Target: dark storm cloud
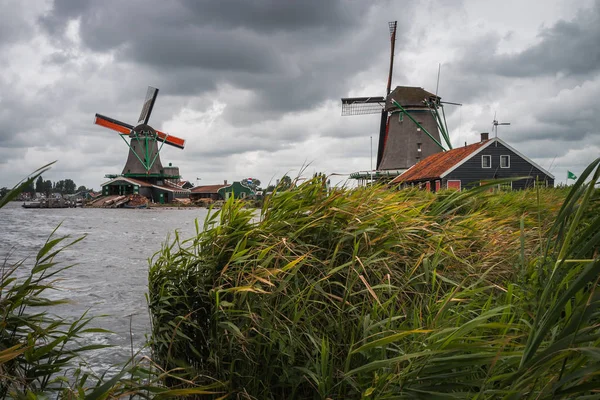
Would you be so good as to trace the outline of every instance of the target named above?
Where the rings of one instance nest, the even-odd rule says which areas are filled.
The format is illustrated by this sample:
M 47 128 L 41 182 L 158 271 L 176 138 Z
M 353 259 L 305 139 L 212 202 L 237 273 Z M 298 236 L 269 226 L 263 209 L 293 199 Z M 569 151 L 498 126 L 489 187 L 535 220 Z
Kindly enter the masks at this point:
M 499 40 L 488 41 L 487 46 L 473 49 L 469 54 L 471 60 L 464 60 L 471 68 L 464 68 L 475 72 L 489 73 L 509 77 L 528 77 L 544 75 L 552 75 L 560 73 L 567 75 L 587 75 L 597 73 L 600 69 L 600 1 L 596 1 L 591 8 L 579 11 L 576 17 L 570 21 L 561 20 L 549 28 L 543 28 L 538 36 L 539 42 L 521 52 L 514 54 L 498 54 L 494 52 Z
M 237 0 L 213 1 L 204 1 L 186 0 L 182 2 L 187 9 L 207 22 L 227 28 L 244 27 L 254 31 L 270 33 L 281 31 L 293 31 L 311 29 L 319 29 L 329 31 L 343 30 L 356 24 L 362 16 L 361 11 L 366 6 L 339 1 L 332 1 L 310 0 L 300 2 L 272 0 L 242 1 Z
M 48 31 L 60 37 L 69 21 L 78 19 L 80 23 L 80 35 L 84 45 L 95 52 L 113 52 L 116 61 L 131 62 L 149 69 L 158 77 L 157 85 L 170 94 L 193 95 L 213 90 L 220 84 L 227 84 L 254 92 L 254 102 L 246 109 L 247 115 L 227 112 L 225 117 L 241 125 L 257 117 L 273 118 L 283 111 L 309 109 L 327 99 L 345 96 L 352 86 L 351 76 L 368 67 L 387 51 L 386 32 L 384 28 L 380 30 L 365 29 L 368 13 L 380 11 L 385 22 L 388 17 L 382 13 L 381 3 L 375 6 L 366 2 L 323 1 L 315 0 L 296 2 L 269 0 L 252 1 L 232 0 L 225 1 L 133 2 L 100 2 L 65 0 L 56 0 L 52 11 L 41 19 Z M 56 55 L 55 60 L 61 60 L 62 55 Z M 403 15 L 409 15 L 407 6 Z

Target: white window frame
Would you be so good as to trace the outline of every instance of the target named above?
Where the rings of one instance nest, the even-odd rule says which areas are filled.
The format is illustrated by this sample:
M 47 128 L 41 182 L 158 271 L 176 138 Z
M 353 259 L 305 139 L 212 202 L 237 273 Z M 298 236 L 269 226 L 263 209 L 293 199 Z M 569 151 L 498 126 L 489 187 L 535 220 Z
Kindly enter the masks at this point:
M 455 188 L 451 188 L 447 185 L 451 182 L 458 182 L 459 184 L 458 191 L 461 191 L 462 189 L 462 185 L 461 180 L 447 180 L 446 183 L 446 189 L 453 189 Z
M 502 184 L 498 184 L 490 186 L 490 190 L 503 190 L 502 185 L 507 185 L 506 189 L 512 190 L 513 188 L 513 182 L 512 181 Z M 489 180 L 491 181 L 480 181 L 479 184 L 481 186 L 488 184 L 493 182 L 493 180 Z M 509 184 L 510 186 L 509 188 L 508 186 Z
M 481 164 L 482 168 L 488 169 L 492 168 L 492 156 L 490 155 L 482 155 L 482 159 Z M 482 161 L 486 158 L 489 158 L 489 166 L 484 166 L 484 161 Z
M 500 155 L 500 168 L 510 168 L 510 155 Z M 507 166 L 502 166 L 502 161 L 503 157 L 506 157 L 507 159 Z

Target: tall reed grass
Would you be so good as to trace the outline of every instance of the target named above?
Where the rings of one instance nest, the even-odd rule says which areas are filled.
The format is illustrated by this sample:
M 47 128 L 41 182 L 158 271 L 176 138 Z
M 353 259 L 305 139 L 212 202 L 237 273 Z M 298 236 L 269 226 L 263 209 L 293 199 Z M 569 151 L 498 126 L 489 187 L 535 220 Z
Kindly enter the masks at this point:
M 600 158 L 590 165 L 571 189 L 542 189 L 504 193 L 488 193 L 486 186 L 467 192 L 446 192 L 435 195 L 416 191 L 397 191 L 382 187 L 327 190 L 319 177 L 290 190 L 266 198 L 259 220 L 239 202 L 228 201 L 221 210 L 210 214 L 195 237 L 166 243 L 150 262 L 148 300 L 153 323 L 152 344 L 154 360 L 165 369 L 181 368 L 187 373 L 181 377 L 200 385 L 219 384 L 222 398 L 291 399 L 322 398 L 594 398 L 600 396 L 599 289 L 600 198 L 597 188 Z M 174 389 L 187 386 L 183 381 L 167 380 Z

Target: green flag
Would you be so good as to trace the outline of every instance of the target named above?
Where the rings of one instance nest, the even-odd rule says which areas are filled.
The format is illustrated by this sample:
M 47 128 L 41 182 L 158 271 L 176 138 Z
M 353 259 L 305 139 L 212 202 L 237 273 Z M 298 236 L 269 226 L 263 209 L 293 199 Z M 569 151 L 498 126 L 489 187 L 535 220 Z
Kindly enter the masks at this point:
M 576 180 L 577 178 L 577 176 L 573 173 L 571 171 L 567 171 L 567 179 L 571 179 Z

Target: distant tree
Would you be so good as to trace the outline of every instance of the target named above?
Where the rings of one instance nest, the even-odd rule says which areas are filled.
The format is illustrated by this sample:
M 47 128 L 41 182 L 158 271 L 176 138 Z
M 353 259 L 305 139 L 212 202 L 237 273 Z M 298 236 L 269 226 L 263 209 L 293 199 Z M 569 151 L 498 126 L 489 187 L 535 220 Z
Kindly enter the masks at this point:
M 290 189 L 292 186 L 292 182 L 291 178 L 287 175 L 283 176 L 285 177 L 282 177 L 279 183 L 279 190 L 284 191 Z
M 61 180 L 54 183 L 53 191 L 56 192 L 60 193 L 64 193 L 65 180 Z
M 53 184 L 51 180 L 46 180 L 45 182 L 44 180 L 43 193 L 45 193 L 47 197 L 48 196 L 52 193 L 53 188 Z
M 23 193 L 28 193 L 32 196 L 36 195 L 35 194 L 35 187 L 33 182 L 31 182 L 31 183 L 27 185 L 25 189 L 24 188 Z
M 0 187 L 0 198 L 4 197 L 10 190 L 6 187 L 2 187 L 1 189 Z
M 64 182 L 63 192 L 61 193 L 67 194 L 71 194 L 75 193 L 76 185 L 74 181 L 70 179 L 66 179 Z
M 40 193 L 44 192 L 44 181 L 42 177 L 43 176 L 39 176 L 36 181 L 35 186 L 35 191 Z
M 259 179 L 255 178 L 249 178 L 248 181 L 248 185 L 253 191 L 257 191 L 260 190 L 260 186 L 261 182 Z
M 87 189 L 86 187 L 82 185 L 83 186 L 79 186 L 76 190 L 76 192 L 86 192 L 91 190 L 92 189 Z
M 264 190 L 265 194 L 268 193 L 270 193 L 274 191 L 276 187 L 274 185 L 270 185 Z

